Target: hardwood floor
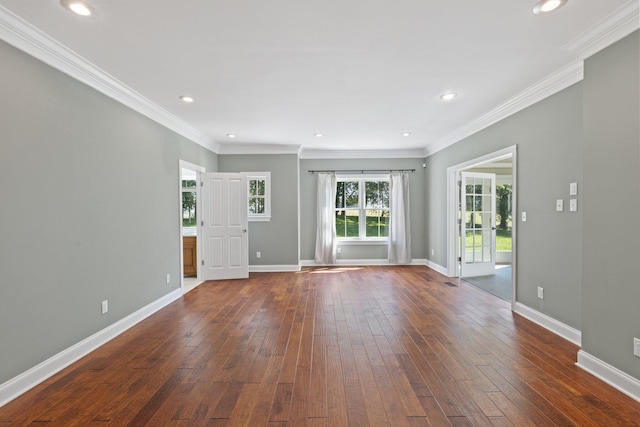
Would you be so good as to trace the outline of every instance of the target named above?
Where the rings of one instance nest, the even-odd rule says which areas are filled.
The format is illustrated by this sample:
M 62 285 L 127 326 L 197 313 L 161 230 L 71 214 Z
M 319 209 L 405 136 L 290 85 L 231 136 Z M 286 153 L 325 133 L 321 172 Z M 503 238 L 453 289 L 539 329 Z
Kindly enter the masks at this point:
M 510 304 L 456 279 L 448 279 L 425 267 L 368 267 L 364 268 L 308 269 L 298 273 L 255 273 L 248 280 L 207 282 L 16 400 L 0 408 L 0 425 L 121 426 L 475 426 L 640 426 L 640 404 L 627 397 L 573 365 L 578 348 L 510 311 Z

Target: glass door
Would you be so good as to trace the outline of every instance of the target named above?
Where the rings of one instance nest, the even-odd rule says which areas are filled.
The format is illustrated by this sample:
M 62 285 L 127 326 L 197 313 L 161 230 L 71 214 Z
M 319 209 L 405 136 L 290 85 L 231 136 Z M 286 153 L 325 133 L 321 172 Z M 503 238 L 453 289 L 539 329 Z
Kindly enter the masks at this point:
M 460 277 L 469 277 L 495 274 L 496 243 L 496 229 L 495 225 L 496 211 L 495 195 L 496 191 L 495 174 L 468 172 L 461 172 L 461 210 L 460 233 Z

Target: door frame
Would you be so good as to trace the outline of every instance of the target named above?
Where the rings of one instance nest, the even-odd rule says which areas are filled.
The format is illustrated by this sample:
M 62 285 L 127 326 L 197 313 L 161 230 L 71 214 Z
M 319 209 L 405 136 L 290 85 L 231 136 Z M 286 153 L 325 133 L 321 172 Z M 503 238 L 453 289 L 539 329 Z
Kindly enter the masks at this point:
M 185 293 L 184 280 L 184 267 L 182 225 L 182 169 L 187 169 L 196 173 L 196 182 L 200 182 L 200 174 L 206 172 L 206 168 L 183 160 L 179 160 L 179 176 L 178 187 L 179 201 L 178 205 L 179 217 L 179 254 L 180 276 L 180 286 L 183 293 Z M 197 236 L 201 236 L 201 220 L 202 216 L 200 199 L 201 201 L 201 194 L 200 185 L 196 185 L 196 218 L 198 218 L 197 229 Z M 196 236 L 196 250 L 198 254 L 201 254 L 201 240 Z M 196 279 L 201 281 L 201 263 L 197 262 L 197 274 Z
M 463 170 L 479 166 L 486 163 L 508 158 L 512 158 L 512 268 L 512 276 L 511 280 L 512 288 L 512 292 L 511 305 L 513 310 L 516 300 L 517 239 L 517 152 L 517 145 L 513 145 L 503 149 L 451 166 L 447 168 L 447 275 L 450 277 L 460 277 L 460 270 L 457 258 L 457 240 L 459 237 L 459 229 L 457 219 L 458 205 L 459 203 L 458 178 L 459 173 Z

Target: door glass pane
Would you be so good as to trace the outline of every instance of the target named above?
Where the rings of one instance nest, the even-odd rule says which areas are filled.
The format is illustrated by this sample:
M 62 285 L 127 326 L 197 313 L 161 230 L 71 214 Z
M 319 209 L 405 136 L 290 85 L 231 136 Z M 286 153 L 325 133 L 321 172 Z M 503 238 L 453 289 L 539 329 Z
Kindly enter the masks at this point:
M 466 196 L 466 210 L 469 211 L 473 211 L 474 209 L 474 196 L 470 195 Z
M 482 202 L 483 200 L 481 196 L 475 196 L 474 203 L 474 211 L 481 211 L 483 210 L 483 206 Z
M 492 261 L 491 252 L 492 252 L 490 247 L 483 247 L 483 261 L 486 262 L 490 262 Z

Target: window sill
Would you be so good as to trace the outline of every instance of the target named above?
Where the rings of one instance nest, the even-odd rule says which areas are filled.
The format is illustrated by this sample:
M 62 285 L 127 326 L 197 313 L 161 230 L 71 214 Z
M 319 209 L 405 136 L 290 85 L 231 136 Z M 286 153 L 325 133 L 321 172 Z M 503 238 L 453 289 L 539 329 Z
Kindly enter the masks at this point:
M 248 217 L 248 222 L 270 222 L 271 218 L 271 216 L 265 216 L 261 217 Z
M 348 246 L 349 245 L 388 245 L 388 238 L 382 239 L 342 239 L 338 238 L 336 241 L 336 245 Z

